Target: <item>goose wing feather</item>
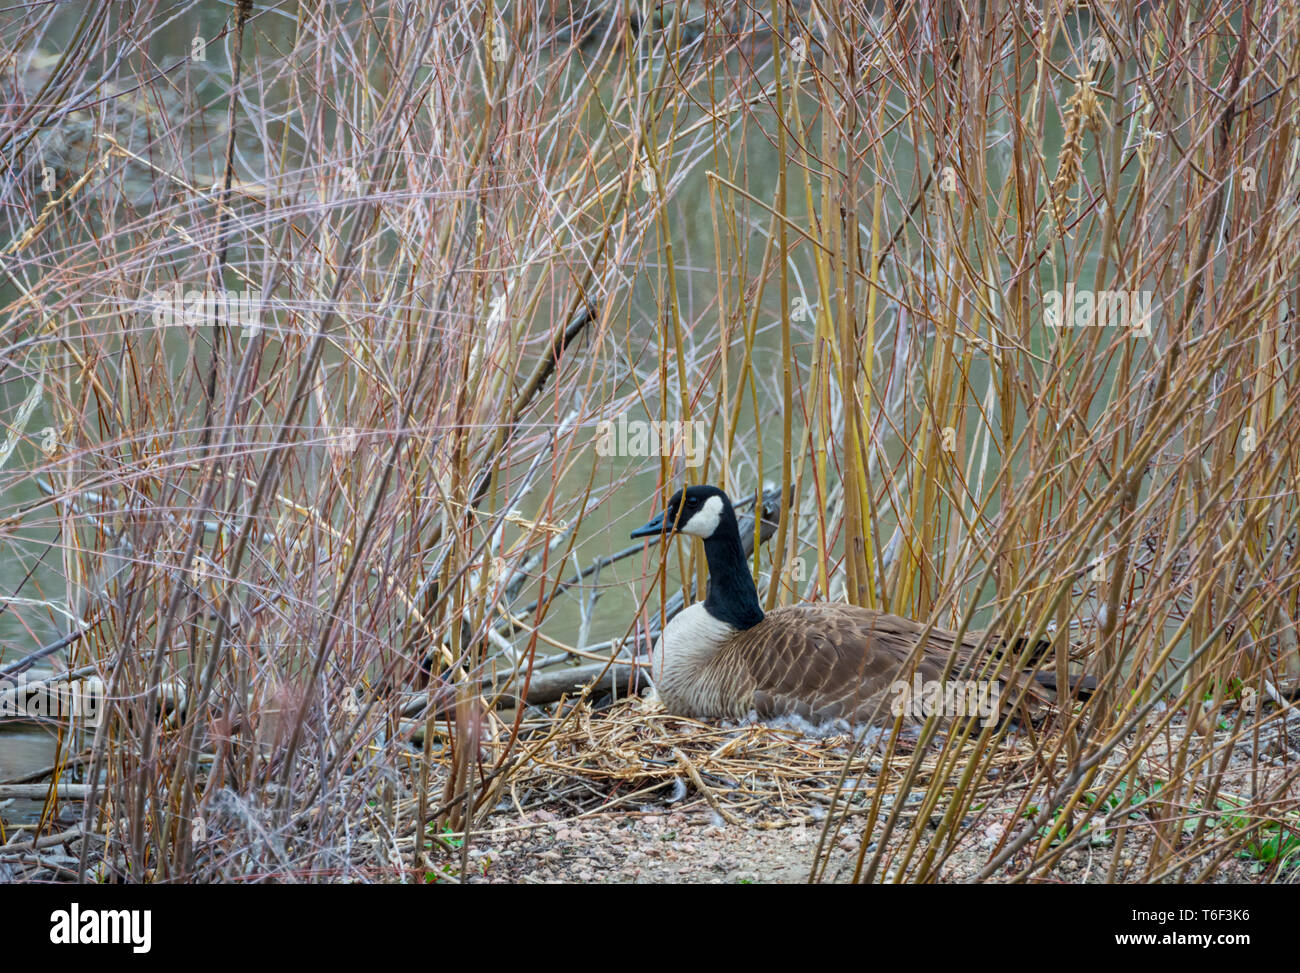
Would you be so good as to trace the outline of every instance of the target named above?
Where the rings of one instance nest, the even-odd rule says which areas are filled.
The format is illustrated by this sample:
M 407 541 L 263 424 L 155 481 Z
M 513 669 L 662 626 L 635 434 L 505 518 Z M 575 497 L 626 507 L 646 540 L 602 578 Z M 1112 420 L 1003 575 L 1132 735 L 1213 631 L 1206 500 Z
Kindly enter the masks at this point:
M 838 718 L 856 722 L 870 719 L 883 699 L 879 716 L 888 718 L 890 710 L 886 700 L 924 626 L 900 618 L 845 604 L 813 603 L 785 607 L 771 611 L 761 623 L 732 637 L 719 663 L 746 674 L 754 708 L 761 718 L 795 714 L 816 721 Z M 923 679 L 937 679 L 952 643 L 952 634 L 934 629 L 917 668 Z
M 892 687 L 898 679 L 912 679 L 907 659 L 927 628 L 923 623 L 842 603 L 809 603 L 775 609 L 760 624 L 734 635 L 716 663 L 742 678 L 739 687 L 761 719 L 793 714 L 815 721 L 839 718 L 853 723 L 891 719 Z M 956 637 L 950 630 L 931 628 L 914 671 L 925 681 L 940 679 Z M 1051 699 L 1036 683 L 1001 672 L 1003 703 L 1011 704 L 1026 692 L 1033 705 Z M 972 678 L 961 670 L 977 650 L 983 633 L 969 631 L 962 640 L 950 679 Z

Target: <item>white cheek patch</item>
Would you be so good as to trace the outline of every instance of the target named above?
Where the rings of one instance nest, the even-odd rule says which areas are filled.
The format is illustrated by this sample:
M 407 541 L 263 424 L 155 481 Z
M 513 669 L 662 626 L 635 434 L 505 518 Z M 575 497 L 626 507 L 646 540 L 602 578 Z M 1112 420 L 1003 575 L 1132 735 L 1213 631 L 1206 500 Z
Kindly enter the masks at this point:
M 680 532 L 707 539 L 713 535 L 719 525 L 723 509 L 723 502 L 720 497 L 712 496 L 706 500 L 704 506 L 680 527 Z

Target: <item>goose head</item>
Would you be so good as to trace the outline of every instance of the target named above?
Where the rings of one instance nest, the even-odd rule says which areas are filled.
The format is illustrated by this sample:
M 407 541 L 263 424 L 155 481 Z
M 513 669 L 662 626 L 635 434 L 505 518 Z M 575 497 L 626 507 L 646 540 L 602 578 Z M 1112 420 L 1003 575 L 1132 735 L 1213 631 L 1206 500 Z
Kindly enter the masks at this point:
M 733 506 L 725 492 L 712 485 L 696 485 L 680 490 L 671 497 L 662 513 L 631 533 L 631 537 L 664 537 L 676 533 L 699 537 L 703 542 L 709 573 L 708 593 L 702 605 L 704 611 L 733 630 L 744 630 L 761 622 L 764 616 L 743 547 Z
M 710 540 L 729 529 L 736 531 L 734 510 L 728 497 L 721 489 L 708 485 L 698 485 L 679 490 L 670 498 L 663 512 L 630 534 L 631 538 L 637 538 L 680 533 Z

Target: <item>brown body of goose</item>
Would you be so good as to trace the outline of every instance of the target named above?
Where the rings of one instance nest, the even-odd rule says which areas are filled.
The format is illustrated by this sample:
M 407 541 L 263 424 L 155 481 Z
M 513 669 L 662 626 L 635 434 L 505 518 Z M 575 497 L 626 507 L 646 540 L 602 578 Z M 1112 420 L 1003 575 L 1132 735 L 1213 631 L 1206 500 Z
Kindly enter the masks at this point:
M 815 722 L 838 718 L 857 724 L 893 722 L 899 701 L 907 723 L 915 723 L 927 715 L 912 690 L 937 686 L 940 695 L 953 684 L 968 710 L 961 713 L 946 712 L 933 695 L 928 704 L 944 717 L 959 715 L 996 718 L 1026 705 L 1030 711 L 1057 698 L 1049 674 L 999 673 L 991 679 L 978 673 L 987 657 L 979 655 L 983 632 L 969 632 L 961 639 L 946 680 L 943 675 L 956 640 L 955 633 L 897 616 L 842 603 L 804 603 L 763 613 L 743 551 L 732 505 L 724 492 L 714 487 L 697 485 L 673 495 L 664 513 L 633 533 L 633 538 L 678 532 L 703 538 L 709 566 L 709 590 L 705 601 L 686 608 L 667 624 L 652 653 L 651 681 L 668 711 L 691 717 L 799 716 Z M 1000 651 L 1003 642 L 995 637 L 982 651 Z M 971 705 L 985 707 L 978 714 L 968 711 Z

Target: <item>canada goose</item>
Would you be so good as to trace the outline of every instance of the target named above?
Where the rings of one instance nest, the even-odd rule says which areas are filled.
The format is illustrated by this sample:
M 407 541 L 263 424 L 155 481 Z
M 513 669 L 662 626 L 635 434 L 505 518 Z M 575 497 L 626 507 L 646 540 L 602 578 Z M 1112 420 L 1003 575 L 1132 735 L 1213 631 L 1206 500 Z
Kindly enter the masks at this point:
M 900 688 L 939 682 L 956 636 L 952 631 L 932 627 L 914 672 L 904 666 L 927 626 L 905 618 L 844 603 L 803 603 L 763 612 L 743 550 L 733 506 L 727 495 L 715 486 L 691 486 L 672 495 L 664 512 L 630 534 L 634 538 L 682 533 L 703 539 L 710 581 L 705 601 L 688 606 L 669 621 L 654 646 L 650 677 L 666 709 L 682 716 L 743 718 L 754 712 L 760 719 L 796 715 L 815 722 L 842 719 L 854 724 L 893 722 L 890 696 L 899 697 Z M 1024 689 L 1032 700 L 1048 702 L 1055 698 L 1040 687 L 1054 685 L 1048 673 L 1025 679 L 1001 675 L 997 681 L 999 705 L 1014 703 Z M 973 660 L 982 632 L 965 634 L 948 681 L 976 679 L 962 673 L 962 662 Z M 905 708 L 906 723 L 914 724 L 924 717 Z

